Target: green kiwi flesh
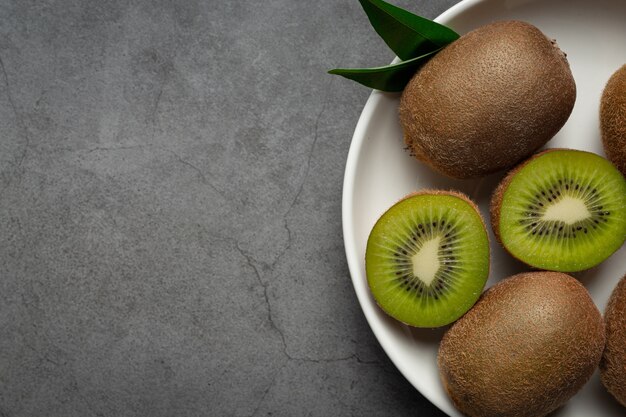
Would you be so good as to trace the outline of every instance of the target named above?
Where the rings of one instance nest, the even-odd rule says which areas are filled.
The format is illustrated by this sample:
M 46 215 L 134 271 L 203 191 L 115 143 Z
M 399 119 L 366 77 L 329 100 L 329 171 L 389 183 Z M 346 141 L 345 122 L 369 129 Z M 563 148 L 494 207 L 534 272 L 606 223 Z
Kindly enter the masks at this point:
M 605 312 L 606 338 L 606 345 L 600 367 L 602 382 L 607 389 L 622 405 L 626 407 L 626 276 L 624 276 L 613 291 L 607 305 Z
M 565 403 L 587 382 L 597 368 L 604 347 L 605 333 L 602 317 L 583 285 L 571 276 L 558 272 L 541 271 L 519 274 L 501 281 L 485 292 L 476 305 L 446 332 L 439 347 L 438 358 L 439 371 L 445 389 L 458 409 L 469 417 L 538 417 L 545 416 Z
M 406 324 L 417 327 L 438 327 L 451 323 L 465 313 L 478 299 L 486 282 L 489 271 L 489 241 L 485 226 L 477 208 L 467 197 L 457 192 L 425 191 L 408 196 L 394 205 L 383 214 L 372 229 L 367 244 L 365 260 L 368 284 L 377 303 L 389 315 Z
M 559 149 L 546 151 L 538 154 L 511 172 L 498 186 L 492 199 L 491 212 L 492 225 L 497 238 L 511 255 L 529 265 L 541 269 L 569 272 L 584 270 L 599 264 L 620 248 L 626 238 L 626 180 L 610 162 L 595 154 L 576 150 Z

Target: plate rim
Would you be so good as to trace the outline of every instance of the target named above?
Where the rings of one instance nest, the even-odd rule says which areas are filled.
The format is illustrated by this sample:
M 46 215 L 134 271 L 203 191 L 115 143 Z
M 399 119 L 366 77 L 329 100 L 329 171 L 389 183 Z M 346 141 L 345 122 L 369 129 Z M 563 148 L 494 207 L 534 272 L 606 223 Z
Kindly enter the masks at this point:
M 365 140 L 367 131 L 372 120 L 372 116 L 378 109 L 385 97 L 392 94 L 376 90 L 372 90 L 361 112 L 351 139 L 344 174 L 342 198 L 342 229 L 345 253 L 351 280 L 360 306 L 368 324 L 378 342 L 387 356 L 405 379 L 423 396 L 445 414 L 450 415 L 459 415 L 455 409 L 451 409 L 443 402 L 420 391 L 413 379 L 398 363 L 398 358 L 390 353 L 394 348 L 390 340 L 381 336 L 383 324 L 375 319 L 376 314 L 370 306 L 376 304 L 366 304 L 365 300 L 371 297 L 366 284 L 357 273 L 359 261 L 356 246 L 354 224 L 352 220 L 353 204 L 353 198 L 355 187 L 355 176 L 357 165 Z M 437 23 L 443 24 L 476 5 L 492 0 L 461 0 L 433 19 Z M 396 57 L 392 62 L 398 62 L 400 58 Z

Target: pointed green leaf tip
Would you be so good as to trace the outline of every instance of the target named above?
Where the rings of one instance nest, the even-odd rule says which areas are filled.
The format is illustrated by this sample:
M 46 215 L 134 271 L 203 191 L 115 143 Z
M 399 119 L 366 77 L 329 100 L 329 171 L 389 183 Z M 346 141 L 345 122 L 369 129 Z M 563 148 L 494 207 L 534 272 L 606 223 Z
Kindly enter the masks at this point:
M 379 35 L 396 55 L 402 60 L 406 60 L 420 56 L 442 47 L 459 38 L 457 33 L 445 26 L 419 16 L 380 0 L 359 0 L 373 27 Z
M 359 0 L 371 23 L 378 34 L 403 62 L 381 67 L 354 69 L 335 69 L 328 72 L 332 74 L 336 74 L 358 82 L 368 87 L 390 92 L 397 92 L 402 91 L 417 69 L 436 53 L 448 44 L 459 38 L 458 34 L 451 29 L 380 0 Z
M 357 82 L 368 87 L 388 92 L 398 92 L 402 91 L 415 73 L 418 68 L 441 49 L 439 49 L 415 58 L 387 66 L 370 68 L 344 69 L 334 69 L 328 72 L 331 74 L 339 75 Z

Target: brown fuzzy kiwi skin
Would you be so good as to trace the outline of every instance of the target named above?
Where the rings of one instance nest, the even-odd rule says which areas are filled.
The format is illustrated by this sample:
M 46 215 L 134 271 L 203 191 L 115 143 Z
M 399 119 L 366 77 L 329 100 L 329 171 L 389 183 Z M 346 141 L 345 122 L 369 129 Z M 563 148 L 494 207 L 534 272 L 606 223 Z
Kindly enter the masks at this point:
M 396 204 L 410 197 L 421 195 L 445 195 L 457 197 L 470 205 L 477 214 L 485 231 L 489 245 L 490 243 L 489 234 L 487 233 L 486 224 L 477 205 L 466 195 L 458 191 L 454 190 L 425 189 L 424 189 L 423 189 L 409 193 L 398 200 Z M 487 272 L 487 276 L 489 275 L 491 268 L 491 257 L 488 261 L 489 268 Z M 408 326 L 412 326 L 409 324 L 395 318 L 394 319 Z M 384 311 L 386 310 L 375 300 L 380 309 Z M 490 258 L 490 250 L 488 255 Z M 365 258 L 367 258 L 367 254 L 366 252 Z
M 479 177 L 511 167 L 543 145 L 557 133 L 569 117 L 576 99 L 576 87 L 568 62 L 560 49 L 537 28 L 527 23 L 516 21 L 500 21 L 479 28 L 468 33 L 449 45 L 425 64 L 408 83 L 401 97 L 399 112 L 406 145 L 412 155 L 447 176 L 458 178 Z
M 589 380 L 599 363 L 605 343 L 605 332 L 603 318 L 585 288 L 575 279 L 563 273 L 540 271 L 519 274 L 499 282 L 484 293 L 474 307 L 453 325 L 444 335 L 438 352 L 438 366 L 443 385 L 454 404 L 461 412 L 470 417 L 542 417 L 563 405 Z
M 624 276 L 613 291 L 610 298 L 605 311 L 605 315 L 606 335 L 607 337 L 605 350 L 600 364 L 601 378 L 602 382 L 609 392 L 626 408 L 626 276 Z
M 608 159 L 613 163 L 624 176 L 626 176 L 626 63 L 611 76 L 604 89 L 601 100 L 600 111 L 600 125 L 601 129 L 603 146 Z

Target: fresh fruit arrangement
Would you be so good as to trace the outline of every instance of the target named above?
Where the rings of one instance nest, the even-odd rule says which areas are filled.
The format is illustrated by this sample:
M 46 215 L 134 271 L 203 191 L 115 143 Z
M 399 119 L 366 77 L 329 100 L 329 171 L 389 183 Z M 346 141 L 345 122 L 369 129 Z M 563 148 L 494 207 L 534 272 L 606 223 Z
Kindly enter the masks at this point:
M 603 91 L 599 113 L 602 141 L 608 160 L 594 153 L 571 149 L 538 150 L 560 130 L 571 114 L 576 96 L 575 82 L 564 53 L 538 29 L 527 22 L 507 21 L 490 23 L 461 36 L 445 27 L 379 0 L 360 0 L 374 28 L 401 60 L 386 67 L 363 69 L 339 69 L 330 71 L 370 87 L 400 93 L 398 110 L 408 152 L 436 171 L 452 178 L 474 178 L 505 170 L 509 171 L 493 192 L 488 218 L 497 242 L 512 256 L 534 269 L 500 281 L 481 295 L 489 274 L 490 251 L 488 235 L 479 208 L 466 196 L 454 190 L 418 190 L 391 206 L 374 225 L 367 242 L 365 264 L 367 279 L 373 298 L 389 316 L 414 327 L 438 327 L 453 323 L 442 339 L 437 360 L 443 386 L 458 410 L 471 417 L 546 416 L 569 400 L 600 366 L 602 381 L 612 395 L 626 407 L 626 276 L 612 294 L 603 319 L 582 283 L 562 272 L 582 271 L 601 264 L 625 244 L 626 233 L 626 64 L 614 73 Z

